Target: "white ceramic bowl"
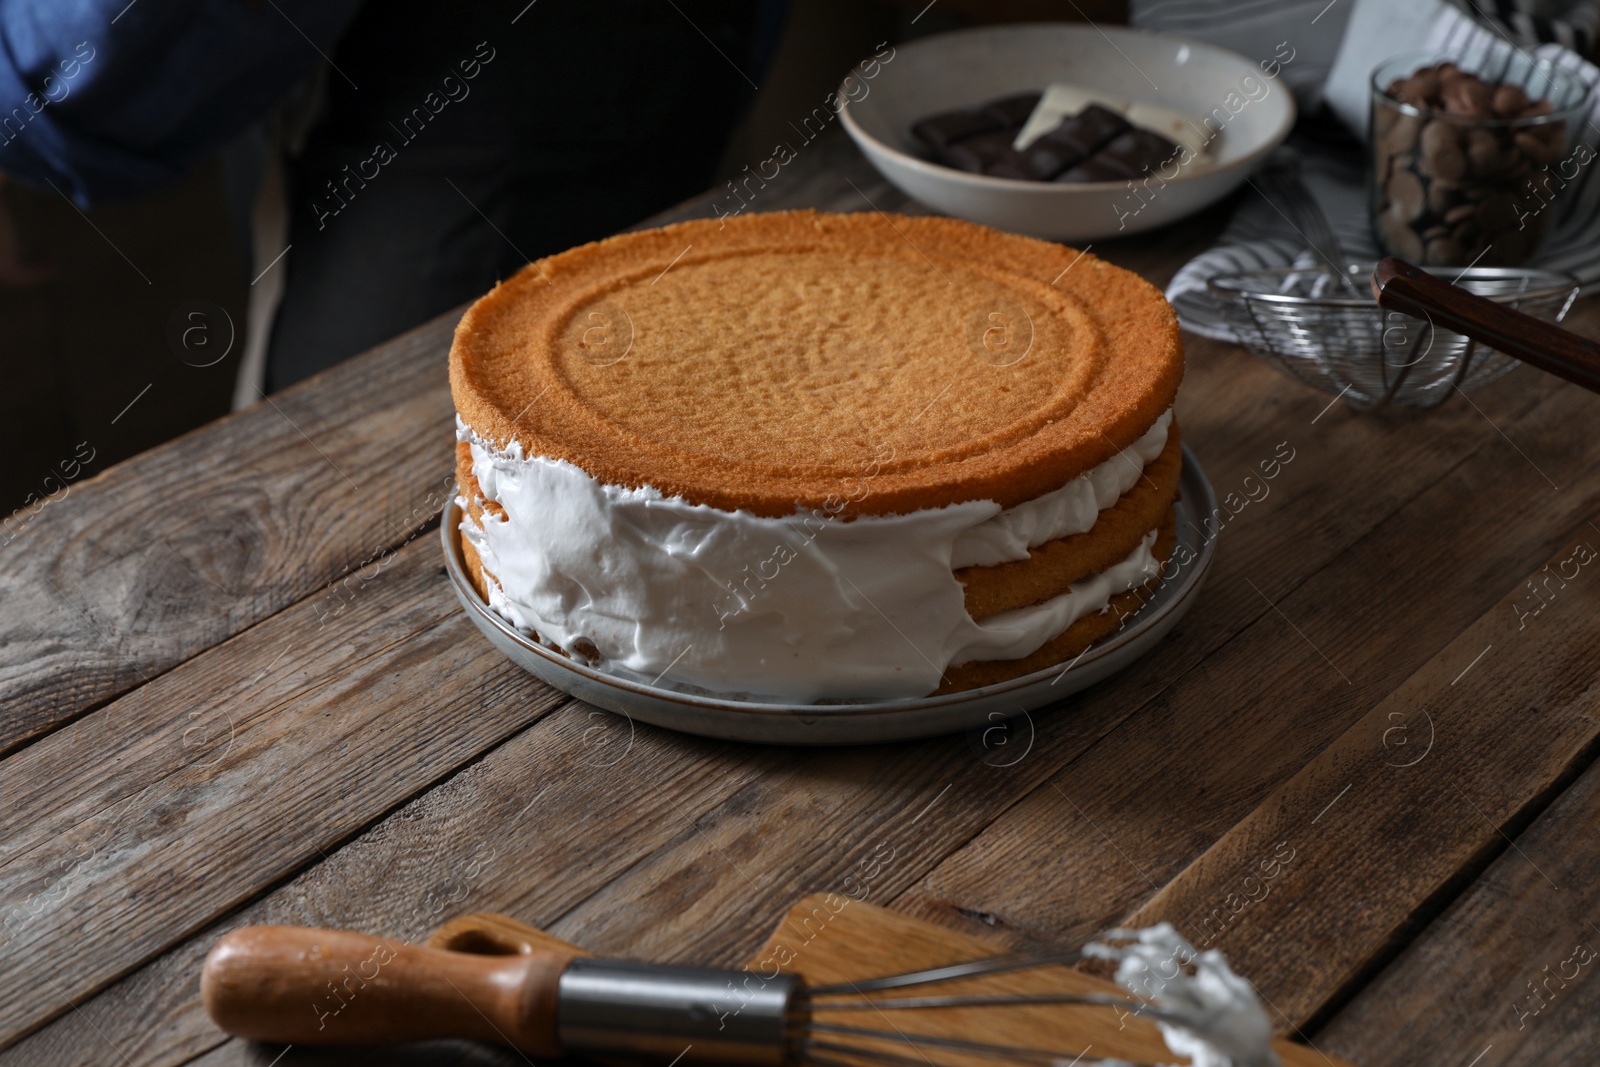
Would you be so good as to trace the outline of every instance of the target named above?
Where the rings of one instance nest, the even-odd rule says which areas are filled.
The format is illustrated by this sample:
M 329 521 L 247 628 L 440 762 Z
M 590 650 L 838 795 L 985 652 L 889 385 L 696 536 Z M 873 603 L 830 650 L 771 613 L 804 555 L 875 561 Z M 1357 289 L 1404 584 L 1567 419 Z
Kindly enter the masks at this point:
M 1019 233 L 1057 240 L 1090 241 L 1149 230 L 1194 213 L 1233 191 L 1288 134 L 1296 116 L 1292 94 L 1279 78 L 1267 78 L 1258 62 L 1198 40 L 1125 28 L 1082 24 L 1031 24 L 969 30 L 928 37 L 902 46 L 868 79 L 847 80 L 839 92 L 843 122 L 853 140 L 884 177 L 914 199 L 940 212 Z M 924 160 L 910 130 L 914 122 L 941 111 L 979 106 L 1000 96 L 1042 88 L 1054 81 L 1071 82 L 1122 99 L 1160 104 L 1202 117 L 1215 113 L 1211 126 L 1221 128 L 1208 153 L 1180 170 L 1170 181 L 1073 183 L 1030 182 L 971 174 Z

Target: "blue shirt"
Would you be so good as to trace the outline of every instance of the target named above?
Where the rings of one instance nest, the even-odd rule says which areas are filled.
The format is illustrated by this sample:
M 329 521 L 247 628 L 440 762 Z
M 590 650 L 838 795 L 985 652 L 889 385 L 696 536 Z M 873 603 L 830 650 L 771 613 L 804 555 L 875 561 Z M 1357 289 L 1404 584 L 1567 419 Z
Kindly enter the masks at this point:
M 101 199 L 142 193 L 181 175 L 197 156 L 219 146 L 265 112 L 328 54 L 357 11 L 358 0 L 59 0 L 0 0 L 0 170 L 32 184 L 53 186 L 84 208 Z

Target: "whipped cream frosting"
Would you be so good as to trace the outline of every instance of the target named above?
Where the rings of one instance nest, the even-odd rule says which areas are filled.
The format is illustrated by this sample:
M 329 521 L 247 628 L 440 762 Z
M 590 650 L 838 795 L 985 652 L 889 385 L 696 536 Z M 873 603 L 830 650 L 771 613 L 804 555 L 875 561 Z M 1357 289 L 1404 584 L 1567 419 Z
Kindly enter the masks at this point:
M 924 696 L 937 688 L 946 667 L 975 659 L 1014 659 L 1028 655 L 1080 617 L 1106 608 L 1111 597 L 1159 576 L 1152 530 L 1128 558 L 1043 603 L 974 622 L 967 612 L 954 567 L 1027 558 L 1028 547 L 1091 528 L 1095 516 L 1127 490 L 1165 443 L 1170 411 L 1135 444 L 1061 489 L 1009 510 L 985 499 L 904 514 L 840 520 L 819 509 L 779 519 L 697 505 L 647 487 L 636 489 L 603 484 L 572 463 L 524 454 L 518 442 L 499 450 L 457 419 L 457 437 L 468 444 L 482 497 L 500 508 L 485 510 L 481 525 L 465 517 L 460 527 L 489 571 L 490 606 L 515 626 L 605 670 L 646 682 L 794 703 L 824 700 L 889 700 Z
M 1026 558 L 1030 547 L 1091 530 L 1100 512 L 1112 505 L 1139 480 L 1146 465 L 1161 453 L 1167 442 L 1172 416 L 1170 408 L 1132 445 L 1054 491 L 1001 512 L 993 518 L 964 533 L 957 541 L 952 556 L 952 567 L 985 566 Z
M 1192 1067 L 1281 1067 L 1281 1061 L 1272 1045 L 1272 1025 L 1250 982 L 1233 971 L 1218 950 L 1198 951 L 1167 922 L 1149 928 L 1109 930 L 1102 941 L 1085 945 L 1084 956 L 1118 961 L 1115 978 L 1128 991 L 1154 1002 L 1153 1015 L 1171 1052 L 1188 1059 Z

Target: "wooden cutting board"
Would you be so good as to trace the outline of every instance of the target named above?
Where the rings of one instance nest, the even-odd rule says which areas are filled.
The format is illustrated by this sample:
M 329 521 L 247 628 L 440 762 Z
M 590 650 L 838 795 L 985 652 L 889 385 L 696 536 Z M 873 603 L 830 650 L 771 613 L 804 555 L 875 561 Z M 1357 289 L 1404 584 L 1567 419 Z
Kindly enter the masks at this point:
M 794 905 L 746 967 L 768 976 L 778 970 L 802 975 L 811 985 L 831 984 L 933 967 L 995 954 L 1001 947 L 975 937 L 836 894 L 816 894 Z M 1176 1063 L 1153 1022 L 1110 1008 L 1068 1005 L 1043 1005 L 999 1008 L 953 1008 L 885 1013 L 861 1011 L 817 1013 L 818 1021 L 1053 1050 L 1073 1056 L 1112 1057 L 1147 1063 Z M 574 948 L 547 933 L 497 914 L 464 915 L 441 928 L 427 942 L 434 947 L 481 952 L 527 951 L 546 947 Z M 938 993 L 1099 993 L 1125 998 L 1128 994 L 1112 981 L 1066 967 L 1052 967 L 939 985 Z M 1346 1062 L 1281 1038 L 1274 1043 L 1285 1067 L 1352 1067 Z M 933 1057 L 942 1063 L 994 1066 L 993 1062 L 941 1049 Z

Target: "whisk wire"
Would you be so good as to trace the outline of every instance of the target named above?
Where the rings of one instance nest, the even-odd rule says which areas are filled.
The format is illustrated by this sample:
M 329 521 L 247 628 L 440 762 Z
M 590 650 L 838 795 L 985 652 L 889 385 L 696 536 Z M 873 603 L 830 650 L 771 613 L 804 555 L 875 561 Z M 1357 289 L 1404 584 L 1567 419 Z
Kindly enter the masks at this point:
M 1005 1045 L 937 1035 L 823 1024 L 811 1028 L 845 1037 L 877 1039 L 912 1046 L 920 1054 L 915 1057 L 896 1052 L 826 1041 L 805 1041 L 801 1047 L 873 1059 L 880 1062 L 914 1064 L 924 1067 L 939 1065 L 923 1053 L 920 1046 L 959 1052 L 1016 1063 L 1053 1065 L 1102 1063 L 1103 1057 L 1088 1056 L 1088 1047 L 1075 1055 L 1054 1050 L 1022 1046 Z M 1129 1067 L 1151 1067 L 1151 1065 L 1129 1064 Z
M 799 988 L 794 995 L 810 1011 L 885 1011 L 977 1007 L 1000 1007 L 1073 1004 L 1122 1009 L 1161 1021 L 1174 1021 L 1177 1017 L 1148 1002 L 1105 994 L 1083 993 L 1009 994 L 960 994 L 871 997 L 865 994 L 910 989 L 971 978 L 1076 963 L 1085 958 L 1080 950 L 1013 953 L 858 981 Z M 814 1021 L 807 1023 L 797 1047 L 806 1061 L 821 1067 L 853 1067 L 853 1062 L 866 1061 L 901 1067 L 954 1067 L 948 1061 L 930 1057 L 927 1050 L 939 1050 L 1035 1067 L 1063 1067 L 1104 1062 L 1100 1057 L 1087 1057 L 1088 1047 L 1075 1055 L 1054 1050 L 1000 1044 L 922 1033 Z M 843 1043 L 851 1039 L 891 1043 L 915 1050 L 916 1056 L 877 1047 Z
M 1049 966 L 1074 964 L 1084 959 L 1080 950 L 1037 953 L 1013 953 L 978 959 L 956 964 L 865 980 L 807 987 L 802 990 L 802 995 L 811 999 L 903 988 Z
M 892 1052 L 887 1050 L 827 1041 L 806 1041 L 800 1048 L 801 1058 L 808 1064 L 828 1063 L 818 1052 L 854 1057 L 878 1063 L 916 1067 L 955 1067 L 931 1056 L 916 1044 L 914 1038 L 885 1033 L 886 1039 L 900 1042 L 916 1049 L 917 1055 Z M 1015 1057 L 998 1047 L 992 1050 L 961 1049 L 968 1054 L 1022 1064 L 1047 1065 L 1061 1062 L 1057 1057 Z
M 1126 1009 L 1130 1013 L 1161 1021 L 1178 1023 L 1184 1020 L 1176 1013 L 1168 1012 L 1151 1003 L 1101 994 L 1062 994 L 956 995 L 925 997 L 902 997 L 835 1002 L 814 1006 L 827 1011 L 936 1009 L 962 1007 L 1002 1007 L 1052 1005 L 1075 1005 L 1098 1006 Z

